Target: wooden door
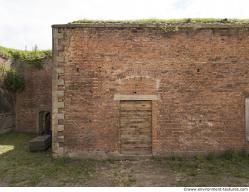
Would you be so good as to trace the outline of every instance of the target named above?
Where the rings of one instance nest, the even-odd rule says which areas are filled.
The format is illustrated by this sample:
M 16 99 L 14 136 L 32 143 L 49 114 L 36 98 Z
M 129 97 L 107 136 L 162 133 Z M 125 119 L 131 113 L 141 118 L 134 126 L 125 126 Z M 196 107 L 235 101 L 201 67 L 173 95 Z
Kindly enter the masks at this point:
M 151 101 L 120 101 L 120 128 L 121 154 L 130 155 L 150 155 L 152 151 L 152 106 Z

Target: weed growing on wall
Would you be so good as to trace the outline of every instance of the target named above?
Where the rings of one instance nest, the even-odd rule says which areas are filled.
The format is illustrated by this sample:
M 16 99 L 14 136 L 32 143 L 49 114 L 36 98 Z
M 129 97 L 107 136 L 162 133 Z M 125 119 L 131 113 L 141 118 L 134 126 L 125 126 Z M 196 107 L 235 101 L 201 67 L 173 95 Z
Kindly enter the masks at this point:
M 25 85 L 24 80 L 24 78 L 17 74 L 17 73 L 15 69 L 10 69 L 6 70 L 5 68 L 1 67 L 1 81 L 1 86 L 5 89 L 11 92 L 15 93 L 15 92 L 23 90 Z
M 42 69 L 43 67 L 43 60 L 47 58 L 51 58 L 52 57 L 52 53 L 51 50 L 38 50 L 28 51 L 13 49 L 2 47 L 0 45 L 0 56 L 4 57 L 5 58 L 11 58 L 19 61 L 29 65 L 37 69 Z

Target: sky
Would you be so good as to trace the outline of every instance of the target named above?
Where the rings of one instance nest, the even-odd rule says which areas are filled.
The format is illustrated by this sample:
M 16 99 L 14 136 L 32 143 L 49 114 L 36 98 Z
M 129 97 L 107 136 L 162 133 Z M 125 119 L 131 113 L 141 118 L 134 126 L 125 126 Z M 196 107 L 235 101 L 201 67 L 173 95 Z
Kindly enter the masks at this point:
M 169 19 L 176 18 L 233 18 L 244 19 L 249 18 L 249 0 L 0 0 L 0 45 L 7 47 L 21 49 L 31 49 L 37 45 L 39 49 L 51 49 L 52 45 L 52 39 L 51 24 L 64 24 L 75 20 L 84 19 L 117 20 L 145 19 L 148 18 Z

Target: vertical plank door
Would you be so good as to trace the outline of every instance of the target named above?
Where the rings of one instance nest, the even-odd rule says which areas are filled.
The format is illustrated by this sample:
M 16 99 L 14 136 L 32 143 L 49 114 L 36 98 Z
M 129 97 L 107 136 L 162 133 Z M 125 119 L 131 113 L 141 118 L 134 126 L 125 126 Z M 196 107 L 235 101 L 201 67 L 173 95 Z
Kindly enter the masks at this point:
M 151 101 L 120 101 L 120 132 L 121 150 L 121 154 L 128 155 L 150 155 L 152 151 L 152 105 Z

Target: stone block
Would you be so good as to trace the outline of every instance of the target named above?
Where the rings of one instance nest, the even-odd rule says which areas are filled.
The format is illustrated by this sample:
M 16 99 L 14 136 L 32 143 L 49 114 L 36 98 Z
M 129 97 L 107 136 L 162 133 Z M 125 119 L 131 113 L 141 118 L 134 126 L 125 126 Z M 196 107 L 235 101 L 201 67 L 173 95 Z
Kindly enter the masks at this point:
M 38 136 L 32 139 L 29 143 L 29 148 L 31 152 L 42 151 L 44 151 L 48 149 L 51 145 L 51 135 L 41 135 L 43 136 Z

